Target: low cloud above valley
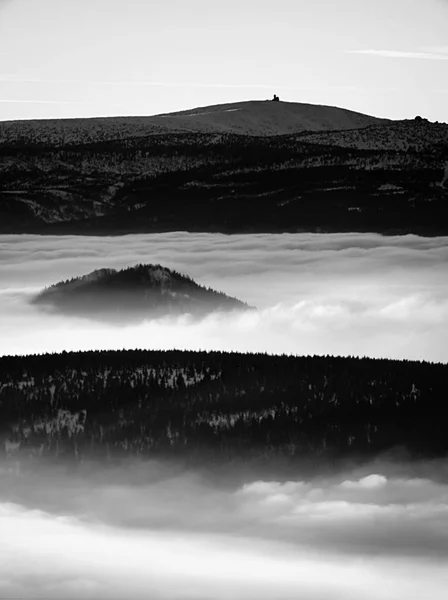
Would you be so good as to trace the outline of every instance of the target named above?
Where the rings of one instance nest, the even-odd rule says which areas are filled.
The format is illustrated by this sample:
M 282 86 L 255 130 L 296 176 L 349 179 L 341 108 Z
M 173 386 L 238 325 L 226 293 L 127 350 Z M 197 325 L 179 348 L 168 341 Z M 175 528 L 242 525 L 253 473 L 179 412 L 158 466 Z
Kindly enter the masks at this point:
M 446 595 L 448 546 L 448 474 L 441 463 L 409 465 L 377 461 L 364 467 L 304 480 L 297 471 L 295 479 L 247 479 L 242 485 L 229 477 L 218 482 L 208 473 L 180 472 L 163 463 L 133 461 L 124 465 L 98 469 L 94 464 L 85 463 L 75 472 L 67 473 L 63 466 L 43 465 L 28 472 L 2 467 L 0 490 L 0 560 L 5 569 L 0 581 L 0 596 L 15 598 L 122 598 L 219 599 L 236 598 L 334 600 L 419 600 L 424 597 L 442 600 Z
M 29 235 L 0 236 L 0 355 L 69 350 L 144 348 L 261 351 L 276 353 L 352 355 L 448 361 L 445 341 L 448 336 L 448 279 L 446 275 L 448 248 L 445 238 L 420 238 L 416 236 L 386 237 L 373 234 L 300 234 L 233 236 L 210 234 L 167 233 L 150 236 L 134 235 L 119 237 L 45 237 Z M 186 316 L 164 318 L 131 326 L 101 324 L 92 320 L 48 314 L 29 304 L 31 297 L 45 286 L 104 267 L 123 268 L 139 263 L 157 263 L 190 276 L 200 284 L 211 287 L 257 307 L 258 311 L 236 314 L 212 314 L 198 323 Z
M 296 462 L 283 465 L 280 459 L 267 474 L 245 464 L 189 470 L 178 464 L 136 459 L 107 464 L 84 460 L 76 464 L 42 459 L 20 464 L 13 455 L 0 462 L 0 597 L 27 599 L 42 597 L 52 600 L 122 598 L 166 600 L 382 600 L 445 600 L 448 586 L 448 473 L 446 461 L 411 461 L 401 458 L 381 456 L 369 463 Z M 229 349 L 306 354 L 340 354 L 447 361 L 448 312 L 447 239 L 348 234 L 330 235 L 266 235 L 238 236 L 176 233 L 115 238 L 0 236 L 0 355 L 78 349 L 150 348 Z M 103 267 L 121 268 L 138 263 L 159 263 L 257 307 L 248 313 L 211 315 L 196 323 L 186 316 L 131 325 L 109 325 L 92 320 L 48 314 L 29 303 L 32 296 L 47 285 Z

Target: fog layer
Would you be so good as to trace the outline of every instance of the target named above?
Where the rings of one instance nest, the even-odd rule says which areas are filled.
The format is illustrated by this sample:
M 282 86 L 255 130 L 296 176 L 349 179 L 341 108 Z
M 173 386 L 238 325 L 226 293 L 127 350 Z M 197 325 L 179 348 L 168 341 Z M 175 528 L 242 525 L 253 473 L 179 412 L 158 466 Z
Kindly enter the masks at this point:
M 131 348 L 171 348 L 258 351 L 281 353 L 358 355 L 448 361 L 448 238 L 386 237 L 374 234 L 320 234 L 239 235 L 168 233 L 152 235 L 131 235 L 119 237 L 46 237 L 31 235 L 0 235 L 0 355 L 68 350 Z M 257 307 L 258 311 L 237 315 L 211 315 L 198 324 L 187 317 L 162 319 L 129 327 L 103 325 L 83 319 L 48 315 L 28 303 L 31 296 L 44 286 L 103 267 L 122 268 L 137 263 L 158 263 L 186 274 L 197 281 Z
M 85 463 L 76 474 L 69 475 L 61 468 L 34 467 L 32 472 L 12 471 L 3 463 L 0 484 L 0 563 L 0 598 L 125 598 L 214 599 L 395 600 L 445 599 L 448 586 L 448 484 L 442 465 L 426 467 L 419 474 L 402 467 L 376 464 L 359 470 L 307 481 L 298 476 L 290 481 L 250 480 L 246 484 L 219 483 L 196 473 L 177 474 L 160 464 L 134 462 L 119 468 L 105 470 Z

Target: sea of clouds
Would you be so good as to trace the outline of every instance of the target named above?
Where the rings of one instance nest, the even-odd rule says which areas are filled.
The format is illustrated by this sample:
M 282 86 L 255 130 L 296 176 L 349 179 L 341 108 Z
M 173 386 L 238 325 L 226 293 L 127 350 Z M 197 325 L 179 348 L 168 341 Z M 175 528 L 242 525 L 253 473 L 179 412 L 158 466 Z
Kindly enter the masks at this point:
M 257 600 L 446 600 L 448 587 L 448 466 L 445 461 L 401 463 L 379 459 L 366 465 L 317 474 L 312 468 L 260 476 L 246 467 L 243 473 L 187 472 L 172 464 L 136 461 L 107 467 L 85 462 L 69 472 L 61 463 L 24 465 L 7 458 L 0 462 L 0 598 L 66 600 L 70 599 Z M 92 348 L 188 348 L 320 354 L 362 355 L 448 361 L 448 238 L 386 237 L 370 234 L 229 236 L 206 234 L 173 233 L 147 236 L 81 237 L 0 236 L 0 355 Z M 256 306 L 258 310 L 240 314 L 212 315 L 197 324 L 185 316 L 126 326 L 48 314 L 29 304 L 32 295 L 47 285 L 103 267 L 121 268 L 139 263 L 159 263 L 192 276 L 199 283 L 216 288 Z
M 386 237 L 375 234 L 283 234 L 225 235 L 180 232 L 150 235 L 129 235 L 117 237 L 98 237 L 15 235 L 0 235 L 0 355 L 69 350 L 140 348 L 229 350 L 303 354 L 332 354 L 448 361 L 448 238 L 408 236 Z M 191 276 L 199 283 L 222 291 L 257 307 L 258 311 L 239 314 L 214 314 L 197 323 L 187 317 L 162 319 L 130 326 L 110 325 L 80 318 L 48 314 L 29 303 L 30 297 L 45 286 L 104 267 L 123 268 L 138 263 L 158 263 Z
M 273 481 L 256 479 L 240 484 L 193 472 L 177 472 L 172 467 L 154 462 L 136 462 L 106 469 L 87 463 L 68 475 L 62 467 L 42 465 L 27 472 L 0 467 L 0 598 L 93 599 L 115 598 L 189 600 L 399 600 L 445 600 L 448 587 L 448 468 L 441 463 L 402 466 L 376 463 L 327 477 Z

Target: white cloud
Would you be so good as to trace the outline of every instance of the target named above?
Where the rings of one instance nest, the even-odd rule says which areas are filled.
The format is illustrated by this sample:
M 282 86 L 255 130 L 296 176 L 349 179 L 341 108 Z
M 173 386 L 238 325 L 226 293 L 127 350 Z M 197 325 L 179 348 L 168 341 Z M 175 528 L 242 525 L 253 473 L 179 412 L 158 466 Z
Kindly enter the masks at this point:
M 396 600 L 445 599 L 448 580 L 448 484 L 437 480 L 443 473 L 442 465 L 365 465 L 361 472 L 332 473 L 331 478 L 317 477 L 285 481 L 254 480 L 246 473 L 246 485 L 235 483 L 239 478 L 220 480 L 179 471 L 162 463 L 134 461 L 120 467 L 103 468 L 85 462 L 76 473 L 67 474 L 62 467 L 40 465 L 17 476 L 3 470 L 0 491 L 0 558 L 5 576 L 0 577 L 0 596 L 11 598 L 153 598 L 221 600 L 225 598 L 290 600 L 303 597 L 313 600 Z M 417 468 L 422 476 L 409 474 Z
M 218 83 L 192 82 L 186 81 L 182 82 L 141 80 L 98 80 L 72 79 L 26 78 L 18 77 L 8 74 L 0 74 L 0 81 L 12 83 L 35 83 L 56 84 L 60 85 L 67 84 L 82 84 L 104 86 L 127 86 L 160 87 L 197 88 L 235 88 L 239 89 L 258 88 L 262 88 L 271 89 L 273 85 L 252 83 L 243 84 L 231 83 Z
M 9 99 L 1 98 L 0 103 L 13 104 L 38 104 L 71 105 L 83 105 L 88 104 L 84 102 L 72 101 L 45 100 L 21 99 Z
M 303 86 L 279 82 L 263 83 L 251 83 L 247 82 L 243 83 L 221 82 L 167 81 L 139 80 L 118 80 L 60 79 L 21 77 L 8 73 L 0 73 L 0 81 L 7 83 L 32 84 L 81 85 L 103 86 L 136 87 L 187 88 L 224 89 L 252 89 L 269 90 L 276 89 L 310 91 L 336 90 L 347 91 L 354 91 L 358 89 L 357 86 L 349 85 L 337 85 Z
M 341 487 L 354 489 L 359 488 L 370 489 L 374 488 L 383 487 L 387 484 L 387 478 L 382 475 L 374 474 L 370 475 L 362 478 L 357 481 L 352 481 L 348 480 L 341 483 Z

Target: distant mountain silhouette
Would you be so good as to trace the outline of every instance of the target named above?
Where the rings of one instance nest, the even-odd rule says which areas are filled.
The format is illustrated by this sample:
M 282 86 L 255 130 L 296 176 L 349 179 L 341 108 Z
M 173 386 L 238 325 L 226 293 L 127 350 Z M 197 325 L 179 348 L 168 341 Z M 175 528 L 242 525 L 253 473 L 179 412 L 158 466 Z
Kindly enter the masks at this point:
M 305 131 L 340 130 L 360 128 L 373 125 L 388 124 L 392 121 L 337 107 L 293 102 L 279 102 L 254 100 L 214 105 L 152 116 L 112 117 L 12 121 L 0 122 L 0 146 L 16 142 L 31 144 L 58 146 L 69 144 L 81 144 L 122 140 L 156 134 L 183 133 L 190 132 L 208 134 L 233 134 L 257 136 L 271 136 L 297 133 Z
M 278 96 L 274 96 L 273 101 L 249 101 L 209 106 L 152 117 L 153 123 L 159 125 L 184 131 L 196 131 L 206 133 L 229 133 L 258 136 L 268 136 L 297 133 L 304 131 L 343 130 L 392 123 L 387 119 L 383 119 L 337 107 L 293 102 L 280 102 Z
M 190 314 L 196 317 L 201 317 L 215 311 L 226 311 L 251 308 L 247 304 L 225 294 L 200 285 L 187 276 L 159 265 L 147 264 L 140 264 L 118 271 L 114 269 L 100 269 L 83 276 L 60 282 L 45 289 L 32 299 L 33 304 L 49 307 L 59 313 L 75 315 L 109 321 L 127 322 L 170 315 Z

